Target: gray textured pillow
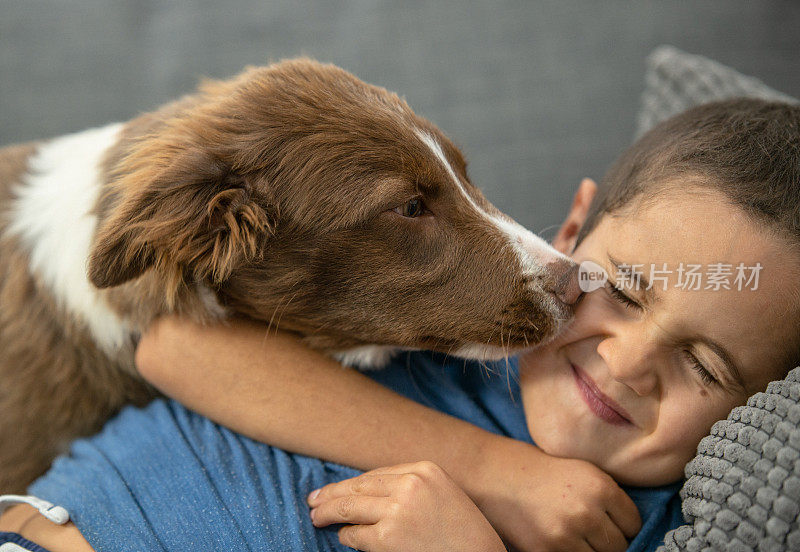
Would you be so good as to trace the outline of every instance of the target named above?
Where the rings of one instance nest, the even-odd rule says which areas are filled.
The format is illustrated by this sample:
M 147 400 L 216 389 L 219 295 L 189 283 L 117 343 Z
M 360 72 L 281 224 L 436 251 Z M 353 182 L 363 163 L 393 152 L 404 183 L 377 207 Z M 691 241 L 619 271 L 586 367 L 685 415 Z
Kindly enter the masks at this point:
M 708 436 L 701 441 L 697 455 L 686 467 L 687 481 L 681 491 L 684 517 L 690 523 L 666 534 L 664 547 L 658 550 L 683 551 L 771 551 L 800 550 L 800 400 L 800 368 L 795 368 L 784 380 L 772 382 L 765 393 L 758 393 L 750 398 L 746 406 L 735 408 L 727 419 L 716 423 Z
M 658 123 L 691 107 L 708 102 L 742 96 L 791 102 L 797 102 L 798 100 L 769 87 L 759 80 L 742 74 L 717 62 L 701 56 L 688 54 L 670 46 L 659 46 L 648 56 L 645 83 L 645 90 L 642 95 L 642 105 L 637 118 L 637 138 Z
M 800 366 L 784 380 L 771 383 L 766 392 L 753 395 L 745 406 L 734 409 L 727 419 L 716 423 L 711 432 L 698 446 L 698 454 L 684 469 L 687 480 L 681 491 L 682 508 L 687 524 L 667 534 L 659 552 L 699 551 L 769 551 L 800 550 L 800 385 Z M 685 53 L 671 46 L 660 46 L 647 59 L 646 86 L 638 119 L 637 135 L 641 135 L 659 122 L 688 108 L 705 102 L 744 96 L 793 102 L 799 101 L 770 88 L 760 81 L 704 57 Z

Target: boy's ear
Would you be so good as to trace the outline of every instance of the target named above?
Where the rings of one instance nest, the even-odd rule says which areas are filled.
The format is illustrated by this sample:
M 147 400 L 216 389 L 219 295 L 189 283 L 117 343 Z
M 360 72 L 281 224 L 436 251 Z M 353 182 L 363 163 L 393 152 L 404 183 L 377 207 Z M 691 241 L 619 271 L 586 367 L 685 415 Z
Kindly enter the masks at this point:
M 552 243 L 553 247 L 560 252 L 568 255 L 572 253 L 580 230 L 586 220 L 591 204 L 597 192 L 597 185 L 592 179 L 584 178 L 575 194 L 569 213 L 560 228 Z
M 266 201 L 259 194 L 255 183 L 231 170 L 222 162 L 202 150 L 184 150 L 173 154 L 160 169 L 142 164 L 119 179 L 111 192 L 114 204 L 100 222 L 89 257 L 88 274 L 90 281 L 99 288 L 115 286 L 137 277 L 152 268 L 162 271 L 173 281 L 187 275 L 197 280 L 219 283 L 225 280 L 236 266 L 257 256 L 274 227 L 274 217 L 267 213 Z

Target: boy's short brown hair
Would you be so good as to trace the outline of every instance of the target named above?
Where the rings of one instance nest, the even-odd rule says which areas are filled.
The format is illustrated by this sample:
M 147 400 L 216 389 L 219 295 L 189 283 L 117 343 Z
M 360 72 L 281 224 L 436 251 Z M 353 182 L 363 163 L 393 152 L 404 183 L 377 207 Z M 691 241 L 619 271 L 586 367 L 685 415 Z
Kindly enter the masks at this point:
M 686 192 L 702 189 L 712 189 L 723 193 L 730 201 L 767 228 L 786 238 L 789 244 L 800 249 L 800 105 L 743 98 L 706 104 L 688 110 L 657 125 L 623 153 L 604 178 L 597 197 L 577 240 L 578 244 L 594 229 L 604 215 L 614 213 L 631 204 L 632 200 L 647 202 L 656 199 L 666 183 L 685 177 Z

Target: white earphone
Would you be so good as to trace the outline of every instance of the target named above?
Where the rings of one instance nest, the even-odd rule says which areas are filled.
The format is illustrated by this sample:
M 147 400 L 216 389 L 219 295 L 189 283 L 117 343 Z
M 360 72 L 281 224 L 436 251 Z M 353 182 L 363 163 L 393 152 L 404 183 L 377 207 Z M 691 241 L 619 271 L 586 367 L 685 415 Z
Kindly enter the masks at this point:
M 62 525 L 68 522 L 70 518 L 68 511 L 64 508 L 53 504 L 47 501 L 32 496 L 12 495 L 0 495 L 0 512 L 6 506 L 12 504 L 27 504 L 37 509 L 41 515 L 55 524 Z

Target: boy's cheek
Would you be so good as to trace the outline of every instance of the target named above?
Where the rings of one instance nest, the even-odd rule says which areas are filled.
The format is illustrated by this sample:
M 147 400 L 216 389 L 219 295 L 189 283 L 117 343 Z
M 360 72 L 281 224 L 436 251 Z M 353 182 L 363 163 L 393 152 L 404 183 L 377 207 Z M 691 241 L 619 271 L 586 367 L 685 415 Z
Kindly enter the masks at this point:
M 647 437 L 654 441 L 653 448 L 660 448 L 663 455 L 670 456 L 670 451 L 676 451 L 676 461 L 680 462 L 684 458 L 691 459 L 696 452 L 697 446 L 702 438 L 706 436 L 715 422 L 726 417 L 730 410 L 738 404 L 734 401 L 711 401 L 698 395 L 693 395 L 677 401 L 667 407 L 663 404 L 659 412 L 658 425 L 663 430 L 654 432 Z

